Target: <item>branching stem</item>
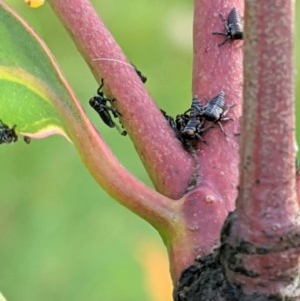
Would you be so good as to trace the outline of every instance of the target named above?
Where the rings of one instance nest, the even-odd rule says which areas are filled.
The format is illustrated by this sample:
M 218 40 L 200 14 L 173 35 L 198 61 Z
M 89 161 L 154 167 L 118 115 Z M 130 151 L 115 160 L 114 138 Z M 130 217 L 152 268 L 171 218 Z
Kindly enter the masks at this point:
M 99 83 L 102 78 L 116 100 L 115 105 L 122 115 L 122 121 L 149 175 L 158 191 L 174 199 L 180 198 L 185 191 L 193 172 L 193 161 L 191 156 L 184 150 L 165 120 L 160 111 L 154 103 L 133 69 L 129 65 L 122 51 L 108 31 L 88 0 L 48 0 L 49 3 L 71 35 L 78 48 L 90 67 Z M 97 58 L 108 58 L 126 62 L 126 64 L 105 60 L 97 60 Z

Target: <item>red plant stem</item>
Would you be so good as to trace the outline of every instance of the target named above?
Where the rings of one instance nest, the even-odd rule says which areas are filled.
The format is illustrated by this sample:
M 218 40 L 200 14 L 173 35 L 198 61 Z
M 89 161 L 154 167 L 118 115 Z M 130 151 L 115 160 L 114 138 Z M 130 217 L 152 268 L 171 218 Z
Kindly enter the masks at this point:
M 84 163 L 97 182 L 111 195 L 123 205 L 146 220 L 156 228 L 158 229 L 166 244 L 173 231 L 177 228 L 178 218 L 178 214 L 176 214 L 178 207 L 177 203 L 148 187 L 133 176 L 120 164 L 86 116 L 69 85 L 63 76 L 54 58 L 48 48 L 45 44 L 24 20 L 23 20 L 4 2 L 0 0 L 1 9 L 4 9 L 13 15 L 35 39 L 46 54 L 57 74 L 58 78 L 68 93 L 61 93 L 48 90 L 49 96 L 61 117 L 69 136 L 76 147 Z
M 294 103 L 293 30 L 294 2 L 285 0 L 273 0 L 271 6 L 269 1 L 253 0 L 246 0 L 245 33 L 245 81 L 242 138 L 241 146 L 240 189 L 237 204 L 237 218 L 233 227 L 233 237 L 238 241 L 245 241 L 259 247 L 267 246 L 273 251 L 265 255 L 242 256 L 246 267 L 254 273 L 258 273 L 260 277 L 246 277 L 240 273 L 228 273 L 230 280 L 236 283 L 242 283 L 246 292 L 279 293 L 293 281 L 293 272 L 299 273 L 299 259 L 300 251 L 296 241 L 292 248 L 284 248 L 285 239 L 299 232 L 299 206 L 297 201 L 295 185 L 295 152 Z
M 207 0 L 195 0 L 194 25 L 194 48 L 193 93 L 197 95 L 203 103 L 215 96 L 222 90 L 225 92 L 225 101 L 227 105 L 235 105 L 227 115 L 234 120 L 223 123 L 227 136 L 225 137 L 218 126 L 214 129 L 212 129 L 204 136 L 207 141 L 208 145 L 201 144 L 198 156 L 203 184 L 211 185 L 228 212 L 233 210 L 237 193 L 238 175 L 240 122 L 242 99 L 242 78 L 243 74 L 242 67 L 242 53 L 243 41 L 230 41 L 223 46 L 217 47 L 224 40 L 224 36 L 212 35 L 212 32 L 224 32 L 225 28 L 224 23 L 220 17 L 220 12 L 226 19 L 229 12 L 233 7 L 237 8 L 241 16 L 243 16 L 243 0 L 237 0 L 226 1 L 220 0 L 215 1 Z
M 300 207 L 300 175 L 299 171 L 297 171 L 296 176 L 296 188 L 297 192 L 298 204 Z
M 196 257 L 210 254 L 219 244 L 220 229 L 227 215 L 227 211 L 222 200 L 218 197 L 213 189 L 209 187 L 201 187 L 185 196 L 180 203 L 182 207 L 177 211 L 182 221 L 177 228 L 176 235 L 173 235 L 171 243 L 167 245 L 169 254 L 171 275 L 172 275 L 173 283 L 176 283 L 182 272 L 193 263 Z
M 199 163 L 198 179 L 199 187 L 184 197 L 180 214 L 185 222 L 182 228 L 178 232 L 168 250 L 170 259 L 173 282 L 175 283 L 183 270 L 193 263 L 195 257 L 210 254 L 219 243 L 220 230 L 229 210 L 233 210 L 237 193 L 238 177 L 238 163 L 239 159 L 238 146 L 239 121 L 241 112 L 242 94 L 242 41 L 229 42 L 221 47 L 217 47 L 224 37 L 211 35 L 213 31 L 225 31 L 224 25 L 219 16 L 219 12 L 226 16 L 234 5 L 243 16 L 243 1 L 227 1 L 195 0 L 194 25 L 194 58 L 193 81 L 193 93 L 199 96 L 203 104 L 206 97 L 212 98 L 222 90 L 226 93 L 226 104 L 237 104 L 228 115 L 235 120 L 222 124 L 227 132 L 226 138 L 218 126 L 204 134 L 207 144 L 199 142 L 199 148 L 195 155 Z
M 99 83 L 102 77 L 111 92 L 117 100 L 115 103 L 117 108 L 122 114 L 122 121 L 135 146 L 138 153 L 157 190 L 170 197 L 176 199 L 182 196 L 188 185 L 189 180 L 193 172 L 193 161 L 191 156 L 184 151 L 180 143 L 175 139 L 174 134 L 157 107 L 153 102 L 143 85 L 126 59 L 124 55 L 104 25 L 88 0 L 48 0 L 51 6 L 72 36 L 75 43 L 89 65 Z M 108 58 L 126 62 L 126 64 L 104 60 L 94 60 L 100 58 Z

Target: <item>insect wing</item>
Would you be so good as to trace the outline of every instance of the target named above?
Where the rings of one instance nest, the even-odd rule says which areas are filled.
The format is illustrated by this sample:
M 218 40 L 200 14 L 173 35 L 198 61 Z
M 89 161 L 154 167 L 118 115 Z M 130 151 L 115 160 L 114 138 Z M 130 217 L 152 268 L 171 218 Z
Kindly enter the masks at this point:
M 224 96 L 225 94 L 222 90 L 221 92 L 207 103 L 204 107 L 204 117 L 209 121 L 215 121 L 219 120 L 224 109 L 225 102 L 224 101 Z
M 243 27 L 239 13 L 235 6 L 233 7 L 228 16 L 227 22 L 230 35 L 231 39 L 243 39 Z
M 103 103 L 103 99 L 97 96 L 90 98 L 89 102 L 92 108 L 97 112 L 99 116 L 106 125 L 112 128 L 115 127 L 115 124 L 109 112 L 109 109 L 107 108 L 105 103 Z

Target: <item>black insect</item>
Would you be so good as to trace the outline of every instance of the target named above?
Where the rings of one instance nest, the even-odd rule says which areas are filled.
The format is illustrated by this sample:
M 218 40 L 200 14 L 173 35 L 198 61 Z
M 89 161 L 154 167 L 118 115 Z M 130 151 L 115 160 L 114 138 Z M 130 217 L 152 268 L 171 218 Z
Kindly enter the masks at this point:
M 7 125 L 1 120 L 0 121 L 0 144 L 8 144 L 16 142 L 18 139 L 18 137 L 15 131 L 16 125 L 15 125 L 11 128 Z
M 146 78 L 139 69 L 137 69 L 135 65 L 131 63 L 131 64 L 135 70 L 137 74 L 143 83 L 146 83 L 147 80 L 147 76 Z
M 198 139 L 205 143 L 207 143 L 206 142 L 202 136 L 200 135 L 204 132 L 209 128 L 204 128 L 205 119 L 200 119 L 199 117 L 190 118 L 190 119 L 188 123 L 184 129 L 181 134 L 184 140 L 193 140 Z
M 192 103 L 190 109 L 189 109 L 183 113 L 186 114 L 189 112 L 190 112 L 190 117 L 199 116 L 199 113 L 200 115 L 202 111 L 203 113 L 203 107 L 200 102 L 199 98 L 195 95 L 192 100 Z
M 181 132 L 181 134 L 184 140 L 191 140 L 198 139 L 206 143 L 206 142 L 200 134 L 204 132 L 210 128 L 214 126 L 210 125 L 206 127 L 205 126 L 205 118 L 203 118 L 204 114 L 204 107 L 201 105 L 199 100 L 197 96 L 193 96 L 191 108 L 184 113 L 183 117 L 189 110 L 190 112 L 189 120 L 184 128 Z
M 104 123 L 108 126 L 112 128 L 115 127 L 115 124 L 111 117 L 110 112 L 112 113 L 114 117 L 118 117 L 120 115 L 117 110 L 111 107 L 111 103 L 114 101 L 104 96 L 104 94 L 102 90 L 104 83 L 103 79 L 102 78 L 101 84 L 97 91 L 97 96 L 90 98 L 89 103 L 91 106 L 98 114 Z
M 222 13 L 219 14 L 221 18 L 225 25 L 226 31 L 227 32 L 214 32 L 211 34 L 216 35 L 221 35 L 226 37 L 224 41 L 222 43 L 218 44 L 218 46 L 222 46 L 230 40 L 239 40 L 243 39 L 243 27 L 240 16 L 236 7 L 233 7 L 229 14 L 226 21 Z
M 188 123 L 190 119 L 190 116 L 186 113 L 188 112 L 186 112 L 182 114 L 178 114 L 176 117 L 175 121 L 177 129 L 180 133 L 182 132 Z
M 176 131 L 177 127 L 176 129 L 176 124 L 174 118 L 168 115 L 167 114 L 163 109 L 160 109 L 161 112 L 165 118 L 171 128 L 175 131 Z
M 113 121 L 112 117 L 113 116 L 114 117 L 116 118 L 122 115 L 115 109 L 112 106 L 114 99 L 106 98 L 102 90 L 104 83 L 103 79 L 102 78 L 101 84 L 97 91 L 97 96 L 90 98 L 89 103 L 91 106 L 98 114 L 104 123 L 108 126 L 112 128 L 116 127 L 118 131 L 119 131 L 121 135 L 125 135 L 128 133 L 124 130 L 121 130 L 119 126 Z M 110 113 L 112 113 L 112 116 L 111 115 Z
M 207 121 L 210 121 L 218 124 L 220 127 L 225 136 L 226 136 L 226 134 L 221 123 L 222 122 L 230 120 L 234 120 L 232 118 L 225 116 L 227 115 L 229 111 L 234 105 L 228 106 L 225 110 L 225 103 L 224 98 L 225 94 L 222 90 L 218 95 L 211 99 L 207 104 L 203 106 L 203 110 L 202 115 Z
M 127 135 L 127 134 L 126 130 L 121 130 L 119 126 L 114 122 L 113 117 L 118 118 L 123 115 L 116 109 L 112 105 L 115 100 L 116 99 L 106 97 L 103 92 L 104 80 L 102 79 L 99 87 L 97 91 L 97 96 L 90 98 L 89 103 L 92 108 L 96 111 L 104 123 L 108 126 L 112 128 L 117 128 L 117 129 L 121 135 Z M 132 66 L 143 83 L 147 82 L 147 78 L 131 63 Z
M 177 117 L 175 121 L 174 118 L 168 115 L 167 114 L 164 110 L 160 109 L 160 110 L 164 116 L 170 127 L 171 127 L 175 134 L 176 138 L 180 140 L 182 142 L 183 142 L 182 135 L 181 137 L 181 132 L 178 127 L 177 119 Z

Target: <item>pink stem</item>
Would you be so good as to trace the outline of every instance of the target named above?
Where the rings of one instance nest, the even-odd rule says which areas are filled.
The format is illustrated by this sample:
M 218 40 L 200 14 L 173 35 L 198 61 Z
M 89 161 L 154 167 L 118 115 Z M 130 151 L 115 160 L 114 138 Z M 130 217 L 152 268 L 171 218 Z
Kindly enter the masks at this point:
M 196 256 L 202 256 L 213 252 L 214 248 L 219 245 L 220 230 L 229 210 L 233 210 L 237 193 L 238 180 L 239 144 L 238 138 L 242 99 L 242 51 L 243 41 L 231 41 L 221 47 L 217 47 L 224 37 L 211 35 L 213 31 L 224 31 L 225 27 L 219 16 L 219 12 L 226 16 L 234 5 L 243 16 L 243 1 L 229 1 L 195 0 L 194 25 L 194 59 L 193 82 L 193 92 L 200 97 L 203 104 L 206 97 L 211 98 L 218 94 L 221 90 L 225 91 L 225 97 L 226 104 L 237 104 L 227 115 L 235 119 L 223 124 L 226 134 L 226 138 L 218 126 L 204 134 L 207 144 L 199 142 L 198 149 L 195 155 L 199 164 L 198 169 L 198 179 L 199 186 L 193 191 L 186 195 L 181 204 L 180 214 L 184 222 L 183 226 L 179 229 L 173 243 L 168 250 L 170 259 L 172 276 L 175 283 L 183 270 L 193 263 Z
M 243 15 L 243 0 L 237 0 L 226 1 L 220 0 L 213 1 L 209 0 L 195 0 L 194 25 L 194 49 L 193 92 L 199 97 L 202 104 L 215 96 L 222 90 L 225 92 L 225 100 L 226 106 L 235 105 L 227 115 L 233 119 L 223 123 L 227 136 L 225 137 L 217 124 L 214 129 L 209 130 L 205 137 L 208 145 L 203 144 L 199 145 L 200 150 L 198 154 L 198 158 L 200 165 L 203 184 L 212 187 L 219 196 L 227 211 L 233 211 L 237 194 L 238 177 L 239 147 L 240 124 L 242 100 L 243 60 L 243 41 L 230 41 L 218 48 L 218 44 L 224 40 L 224 36 L 212 35 L 212 32 L 225 32 L 225 27 L 224 23 L 220 17 L 220 12 L 226 19 L 232 7 L 236 7 L 242 17 Z
M 157 190 L 170 197 L 175 199 L 182 196 L 187 187 L 193 171 L 193 161 L 191 156 L 184 151 L 180 143 L 175 139 L 174 134 L 157 107 L 153 102 L 143 85 L 126 59 L 120 48 L 107 30 L 88 0 L 48 0 L 49 3 L 70 33 L 79 50 L 87 62 L 98 81 L 104 78 L 107 86 L 117 100 L 115 103 L 117 108 L 122 113 L 122 121 L 134 144 L 139 155 Z M 125 62 L 126 64 L 104 60 L 94 60 L 100 58 L 107 58 Z
M 97 182 L 111 195 L 122 204 L 146 220 L 158 229 L 165 240 L 166 241 L 171 234 L 175 230 L 178 219 L 175 215 L 177 204 L 168 198 L 151 189 L 131 175 L 117 160 L 88 119 L 67 82 L 63 76 L 51 53 L 45 44 L 29 26 L 26 22 L 19 17 L 6 3 L 0 0 L 0 5 L 6 10 L 11 13 L 16 20 L 21 23 L 28 32 L 34 37 L 46 54 L 57 74 L 58 78 L 68 93 L 63 93 L 62 89 L 54 95 L 52 95 L 51 99 L 67 129 L 67 133 L 76 147 L 83 161 Z
M 296 174 L 296 187 L 298 202 L 299 207 L 300 205 L 300 170 L 298 170 Z
M 248 270 L 260 277 L 247 277 L 242 273 L 227 272 L 232 282 L 242 283 L 246 292 L 280 293 L 292 282 L 294 273 L 299 273 L 299 257 L 300 253 L 299 242 L 295 238 L 299 236 L 299 205 L 297 201 L 295 185 L 295 159 L 294 90 L 293 43 L 294 27 L 294 1 L 276 0 L 270 5 L 269 1 L 251 0 L 246 0 L 245 34 L 245 80 L 242 140 L 241 145 L 240 188 L 237 204 L 237 219 L 233 222 L 232 241 L 243 241 L 258 247 L 267 247 L 269 251 L 265 255 L 259 254 L 252 255 L 242 254 L 240 260 Z

